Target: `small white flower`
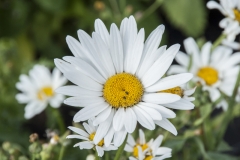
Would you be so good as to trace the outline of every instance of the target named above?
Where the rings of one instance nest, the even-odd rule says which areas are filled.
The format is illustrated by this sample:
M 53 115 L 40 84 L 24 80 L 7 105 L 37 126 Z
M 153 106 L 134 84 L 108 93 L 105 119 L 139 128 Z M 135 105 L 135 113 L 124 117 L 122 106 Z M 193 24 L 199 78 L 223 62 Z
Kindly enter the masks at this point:
M 171 64 L 180 47 L 179 43 L 166 49 L 166 46 L 159 47 L 159 46 L 165 26 L 161 25 L 152 32 L 144 43 L 144 28 L 138 31 L 136 22 L 133 16 L 129 18 L 124 18 L 122 22 L 119 30 L 115 24 L 110 25 L 110 34 L 101 20 L 97 19 L 95 22 L 95 32 L 93 32 L 92 37 L 82 30 L 77 31 L 80 42 L 72 37 L 67 36 L 67 42 L 75 57 L 63 57 L 64 61 L 59 59 L 55 59 L 56 66 L 63 72 L 64 76 L 76 85 L 72 86 L 66 86 L 59 88 L 56 92 L 70 96 L 74 96 L 65 100 L 64 103 L 72 106 L 83 107 L 74 117 L 75 122 L 85 121 L 94 117 L 97 117 L 93 122 L 94 125 L 100 125 L 93 142 L 97 143 L 104 137 L 107 146 L 114 136 L 114 142 L 115 146 L 120 146 L 124 139 L 127 133 L 132 133 L 135 129 L 138 121 L 144 127 L 150 130 L 154 130 L 156 124 L 176 135 L 177 132 L 175 128 L 167 118 L 173 118 L 176 116 L 173 111 L 164 107 L 165 104 L 175 102 L 181 99 L 180 95 L 158 92 L 160 91 L 172 88 L 187 83 L 193 76 L 189 73 L 184 73 L 177 75 L 162 78 L 165 73 Z
M 116 150 L 118 148 L 111 144 L 108 146 L 105 145 L 104 139 L 101 139 L 100 142 L 96 143 L 93 140 L 96 134 L 96 133 L 98 126 L 93 126 L 93 122 L 92 120 L 88 120 L 88 123 L 83 123 L 83 125 L 85 129 L 87 132 L 79 128 L 73 127 L 72 126 L 68 127 L 71 130 L 75 132 L 80 135 L 70 135 L 65 138 L 74 138 L 84 140 L 86 141 L 80 142 L 74 145 L 74 147 L 78 147 L 81 149 L 90 149 L 95 148 L 98 154 L 98 156 L 102 157 L 104 155 L 104 151 Z
M 128 136 L 127 143 L 124 149 L 124 150 L 128 152 L 132 152 L 133 156 L 129 157 L 130 160 L 151 160 L 155 159 L 160 160 L 171 157 L 171 155 L 172 149 L 165 147 L 159 147 L 161 144 L 164 136 L 160 135 L 154 140 L 152 139 L 148 142 L 146 142 L 144 133 L 140 128 L 139 133 L 139 141 L 136 142 L 133 137 L 129 134 Z
M 207 3 L 207 7 L 211 9 L 217 9 L 226 17 L 222 20 L 221 20 L 219 24 L 221 28 L 224 28 L 224 34 L 228 35 L 227 36 L 227 38 L 222 41 L 222 44 L 226 45 L 234 49 L 240 49 L 240 43 L 238 42 L 234 42 L 234 41 L 236 37 L 240 32 L 240 1 L 238 0 L 220 0 L 220 4 L 214 1 L 210 1 Z
M 59 87 L 63 85 L 68 81 L 65 77 L 61 76 L 61 72 L 57 69 L 56 68 L 54 69 L 52 75 L 49 70 L 49 69 L 44 66 L 40 65 L 35 65 L 29 72 L 29 76 L 25 75 L 24 74 L 20 75 L 20 80 L 21 81 L 16 84 L 16 88 L 23 92 L 16 95 L 16 97 L 19 103 L 27 103 L 27 107 L 26 105 L 25 110 L 24 118 L 29 119 L 36 115 L 40 113 L 46 108 L 49 103 L 53 108 L 58 108 L 61 104 L 64 98 L 64 96 L 60 94 L 55 93 L 54 90 Z
M 232 56 L 232 49 L 222 46 L 218 46 L 215 50 L 211 51 L 212 44 L 209 42 L 205 43 L 200 52 L 196 42 L 191 38 L 189 38 L 184 41 L 185 51 L 186 49 L 187 54 L 179 52 L 176 57 L 176 61 L 181 65 L 172 65 L 169 70 L 167 74 L 173 74 L 185 72 L 189 71 L 194 74 L 194 78 L 192 80 L 196 82 L 200 82 L 203 86 L 203 90 L 209 91 L 211 101 L 214 102 L 220 97 L 222 92 L 228 96 L 231 96 L 234 88 L 239 69 L 240 57 L 240 52 L 234 53 Z M 216 106 L 218 107 L 222 106 L 225 111 L 228 107 L 226 102 L 224 99 Z

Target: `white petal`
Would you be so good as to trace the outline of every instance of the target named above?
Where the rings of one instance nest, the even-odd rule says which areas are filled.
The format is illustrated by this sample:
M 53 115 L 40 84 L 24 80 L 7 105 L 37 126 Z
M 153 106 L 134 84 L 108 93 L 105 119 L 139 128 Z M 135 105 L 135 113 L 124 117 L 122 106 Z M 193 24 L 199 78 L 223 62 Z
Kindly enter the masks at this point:
M 105 102 L 100 102 L 102 103 L 97 103 L 90 105 L 86 107 L 85 107 L 75 114 L 75 115 L 73 119 L 74 122 L 78 122 L 87 120 L 97 115 L 108 107 L 110 107 L 108 106 L 110 105 Z
M 130 146 L 134 147 L 136 144 L 136 143 L 132 135 L 130 134 L 128 134 L 128 137 L 127 142 Z
M 144 144 L 146 143 L 145 136 L 144 132 L 140 129 L 139 130 L 139 143 L 143 145 Z
M 163 128 L 167 130 L 176 136 L 177 134 L 177 130 L 176 129 L 170 121 L 164 118 L 160 121 L 155 121 L 156 124 Z
M 147 39 L 145 43 L 143 51 L 142 56 L 140 63 L 138 72 L 137 73 L 138 77 L 142 78 L 142 77 L 149 68 L 149 61 L 152 62 L 151 65 L 155 61 L 151 61 L 154 59 L 149 58 L 154 56 L 151 56 L 155 53 L 159 45 L 162 38 L 162 35 L 165 29 L 164 25 L 160 25 L 153 31 L 151 33 Z M 155 58 L 158 59 L 161 55 L 162 54 L 158 54 L 158 57 Z M 160 49 L 162 50 L 163 48 L 163 51 L 165 47 L 164 47 Z
M 167 71 L 173 60 L 180 47 L 180 45 L 178 44 L 171 46 L 160 58 L 155 61 L 155 62 L 151 67 L 144 75 L 142 79 L 141 79 L 144 86 L 145 87 L 147 87 L 153 84 L 159 80 L 165 73 Z
M 78 30 L 78 37 L 80 40 L 82 45 L 88 52 L 89 53 L 85 56 L 88 56 L 88 58 L 92 63 L 93 65 L 94 63 L 95 69 L 97 69 L 105 79 L 107 79 L 109 75 L 108 74 L 106 70 L 106 68 L 104 68 L 103 62 L 100 60 L 102 59 L 100 59 L 92 39 L 91 38 L 86 32 L 82 30 Z
M 115 131 L 120 131 L 122 128 L 124 124 L 125 116 L 126 112 L 125 114 L 125 109 L 123 108 L 119 108 L 114 116 L 113 121 L 113 127 Z
M 194 87 L 194 88 L 186 90 L 184 90 L 184 95 L 190 96 L 191 95 L 194 93 L 197 87 Z
M 155 129 L 155 125 L 152 118 L 151 117 L 148 113 L 144 113 L 146 112 L 144 111 L 140 108 L 141 107 L 136 106 L 132 107 L 133 110 L 134 111 L 138 121 L 142 126 L 150 130 L 154 130 Z
M 201 50 L 201 55 L 202 65 L 206 66 L 207 65 L 209 64 L 210 55 L 212 44 L 209 42 L 208 42 L 204 44 Z
M 104 151 L 103 148 L 102 148 L 98 146 L 96 146 L 96 149 L 99 157 L 102 157 L 104 155 Z
M 163 138 L 162 134 L 161 136 L 160 134 L 154 141 L 152 145 L 151 146 L 152 150 L 155 150 L 153 152 L 161 145 Z
M 165 147 L 159 147 L 156 152 L 156 155 L 162 155 L 167 153 L 172 152 L 172 149 Z
M 181 74 L 169 76 L 160 80 L 156 83 L 151 86 L 146 88 L 145 91 L 148 92 L 154 92 L 168 89 L 176 87 L 181 85 L 187 82 L 192 79 L 193 75 L 194 74 L 188 73 L 183 73 Z
M 68 128 L 73 131 L 77 133 L 82 136 L 87 137 L 90 135 L 83 130 L 82 129 L 70 126 Z
M 103 76 L 99 74 L 98 71 L 97 71 L 89 64 L 83 60 L 82 59 L 70 56 L 66 56 L 62 58 L 66 61 L 67 61 L 72 64 L 76 66 L 79 71 L 85 75 L 98 82 L 99 83 L 104 84 L 106 80 L 106 79 L 102 77 Z
M 165 93 L 152 93 L 148 94 L 145 94 L 142 99 L 143 99 L 143 101 L 151 103 L 159 104 L 163 104 L 170 103 L 177 101 L 181 99 L 181 97 L 175 94 Z
M 31 99 L 31 97 L 25 94 L 18 94 L 17 93 L 16 98 L 19 103 L 28 103 Z
M 112 126 L 111 127 L 108 132 L 104 138 L 104 143 L 107 148 L 110 144 L 113 138 L 114 134 L 114 130 Z
M 96 126 L 101 123 L 105 121 L 109 116 L 112 110 L 112 109 L 113 108 L 109 107 L 102 112 L 94 119 L 93 124 L 95 126 Z
M 55 92 L 69 96 L 73 96 L 75 97 L 82 96 L 102 96 L 102 92 L 93 91 L 82 88 L 78 86 L 72 85 L 68 86 L 64 86 L 56 89 Z
M 175 58 L 177 62 L 181 65 L 185 67 L 188 67 L 190 61 L 189 56 L 188 56 L 184 53 L 180 51 L 179 51 L 176 56 Z
M 118 147 L 122 144 L 126 137 L 127 132 L 124 130 L 123 130 L 116 132 L 114 135 L 114 145 Z
M 116 73 L 113 62 L 111 56 L 110 50 L 109 49 L 110 47 L 106 45 L 98 34 L 94 33 L 93 32 L 93 37 L 94 43 L 98 51 L 99 57 L 103 63 L 103 64 L 107 71 L 109 76 L 111 76 L 115 74 Z
M 112 108 L 111 114 L 107 117 L 106 121 L 100 124 L 95 135 L 94 140 L 93 140 L 95 144 L 98 144 L 104 137 L 107 133 L 111 124 L 112 124 L 112 120 L 114 115 L 114 111 Z
M 210 95 L 211 101 L 214 102 L 218 99 L 221 95 L 218 89 L 213 88 L 208 90 Z
M 171 65 L 167 73 L 167 75 L 169 75 L 183 73 L 187 72 L 187 68 L 183 67 L 179 65 Z
M 133 147 L 132 147 L 127 144 L 126 143 L 124 150 L 128 152 L 133 152 Z
M 223 8 L 221 8 L 223 7 L 216 2 L 214 1 L 210 1 L 207 3 L 207 7 L 210 9 L 218 9 L 221 13 L 222 11 L 222 14 L 226 15 L 227 14 Z
M 69 48 L 75 57 L 79 57 L 85 59 L 87 59 L 86 55 L 85 57 L 86 54 L 79 41 L 78 41 L 74 38 L 70 36 L 68 36 L 66 37 L 66 41 L 67 43 Z
M 89 140 L 89 139 L 83 136 L 77 135 L 69 135 L 65 138 L 69 139 L 70 137 L 70 139 L 73 138 L 84 140 Z
M 169 108 L 181 110 L 190 110 L 194 108 L 194 104 L 190 102 L 189 101 L 182 98 L 182 99 L 179 100 L 175 102 L 167 104 L 164 104 L 164 106 Z
M 193 56 L 193 62 L 191 62 L 197 66 L 201 66 L 200 63 L 200 57 L 199 52 L 200 54 L 198 46 L 193 38 L 188 38 L 184 40 L 184 45 L 185 49 L 188 54 Z
M 123 47 L 121 38 L 120 33 L 116 25 L 114 24 L 112 24 L 110 30 L 110 51 L 113 62 L 114 65 L 117 73 L 122 73 L 123 71 Z
M 153 108 L 157 110 L 162 116 L 162 117 L 169 118 L 175 118 L 176 116 L 176 114 L 171 110 L 167 108 L 166 108 L 163 106 L 157 104 L 147 103 L 141 102 L 138 104 L 144 105 L 144 106 Z
M 137 105 L 143 110 L 150 115 L 151 115 L 152 119 L 155 120 L 161 120 L 162 118 L 161 114 L 155 109 L 154 108 L 150 108 L 146 106 L 139 104 Z
M 103 41 L 104 39 L 104 41 L 107 46 L 109 46 L 109 39 L 110 37 L 107 29 L 103 22 L 99 19 L 96 19 L 95 22 L 94 26 L 95 28 L 96 33 L 98 33 L 101 37 Z
M 127 54 L 126 55 L 125 59 L 126 67 L 124 68 L 125 72 L 132 73 L 130 74 L 135 74 L 140 62 L 143 50 L 144 44 L 144 33 L 145 35 L 144 29 L 141 29 L 138 34 L 136 38 L 136 40 L 133 46 L 131 51 Z
M 127 115 L 125 115 L 124 124 L 125 128 L 128 133 L 132 133 L 135 129 L 136 128 L 137 120 L 136 116 L 133 110 L 129 107 L 130 108 L 126 108 L 125 114 Z
M 87 141 L 83 142 L 80 142 L 79 145 L 80 149 L 89 149 L 93 148 L 94 145 L 91 143 Z
M 67 78 L 70 81 L 75 84 L 76 84 L 81 87 L 89 90 L 98 91 L 102 91 L 103 86 L 87 76 L 81 73 L 82 72 L 70 71 L 72 72 L 68 72 L 64 74 Z
M 65 104 L 72 106 L 82 107 L 90 105 L 97 103 L 100 103 L 105 101 L 102 97 L 86 96 L 88 97 L 83 96 L 81 97 L 72 97 L 68 98 L 65 100 L 64 101 Z

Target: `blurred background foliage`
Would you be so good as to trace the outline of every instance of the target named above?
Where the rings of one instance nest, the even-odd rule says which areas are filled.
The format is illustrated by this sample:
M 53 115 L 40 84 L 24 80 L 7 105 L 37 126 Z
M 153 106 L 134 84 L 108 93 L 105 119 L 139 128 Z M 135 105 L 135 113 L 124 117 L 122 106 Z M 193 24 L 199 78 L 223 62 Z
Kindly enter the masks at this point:
M 84 30 L 90 34 L 94 29 L 94 20 L 98 18 L 102 19 L 108 28 L 112 22 L 119 24 L 123 18 L 133 14 L 138 22 L 138 28 L 145 28 L 146 38 L 151 31 L 161 24 L 167 25 L 164 35 L 163 40 L 161 45 L 165 44 L 182 43 L 183 39 L 189 36 L 199 38 L 206 35 L 205 31 L 209 21 L 205 0 L 103 0 L 0 0 L 0 144 L 2 144 L 0 151 L 0 160 L 4 153 L 10 149 L 4 150 L 5 141 L 9 141 L 19 153 L 26 154 L 29 146 L 28 136 L 33 132 L 37 132 L 41 138 L 46 140 L 45 128 L 55 129 L 56 125 L 56 121 L 52 114 L 51 110 L 48 109 L 39 115 L 30 120 L 24 120 L 24 106 L 17 103 L 15 96 L 18 91 L 14 86 L 19 79 L 19 75 L 23 73 L 27 74 L 30 68 L 37 63 L 43 64 L 51 68 L 54 67 L 53 59 L 62 57 L 71 54 L 65 41 L 65 36 L 70 35 L 77 38 L 77 30 L 80 29 Z M 197 124 L 194 130 L 187 132 L 189 139 L 180 130 L 180 136 L 174 137 L 165 132 L 166 137 L 171 137 L 170 140 L 165 142 L 166 145 L 174 149 L 173 155 L 174 159 L 178 159 L 178 155 L 184 154 L 182 148 L 185 147 L 184 152 L 193 153 L 184 159 L 194 159 L 195 154 L 202 154 L 220 160 L 230 159 L 215 153 L 207 153 L 202 147 L 202 143 L 196 135 L 198 133 Z M 192 120 L 188 112 L 180 112 L 180 117 L 172 122 L 179 128 L 187 127 Z M 71 146 L 67 148 L 67 154 L 65 154 L 65 159 L 83 159 L 88 152 L 83 152 Z M 61 112 L 67 125 L 71 125 L 72 121 L 72 117 L 77 109 L 62 105 Z M 218 145 L 220 152 L 223 148 L 225 150 L 230 148 L 225 142 Z M 194 141 L 202 150 L 197 149 L 188 141 Z M 204 108 L 198 112 L 205 112 L 209 115 L 210 111 Z M 156 131 L 155 136 L 164 130 Z M 202 119 L 195 123 L 201 124 Z M 184 126 L 180 125 L 188 124 Z

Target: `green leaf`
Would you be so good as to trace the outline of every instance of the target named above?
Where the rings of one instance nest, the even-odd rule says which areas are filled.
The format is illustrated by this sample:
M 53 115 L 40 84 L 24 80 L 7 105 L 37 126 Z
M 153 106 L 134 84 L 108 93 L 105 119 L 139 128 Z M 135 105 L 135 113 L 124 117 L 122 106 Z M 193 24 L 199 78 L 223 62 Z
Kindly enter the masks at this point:
M 217 148 L 217 151 L 227 151 L 231 150 L 231 148 L 225 141 L 221 141 Z
M 214 160 L 239 160 L 239 158 L 224 154 L 215 152 L 209 152 L 207 153 L 210 158 Z
M 207 104 L 204 106 L 200 107 L 201 118 L 197 119 L 194 123 L 194 126 L 197 126 L 203 123 L 205 119 L 209 116 L 212 110 L 211 104 Z
M 195 37 L 200 36 L 203 32 L 205 28 L 207 20 L 207 12 L 205 8 L 205 2 L 201 0 L 165 0 L 163 3 L 163 11 L 164 9 L 166 15 L 172 24 L 177 28 L 178 28 L 183 31 L 186 35 Z

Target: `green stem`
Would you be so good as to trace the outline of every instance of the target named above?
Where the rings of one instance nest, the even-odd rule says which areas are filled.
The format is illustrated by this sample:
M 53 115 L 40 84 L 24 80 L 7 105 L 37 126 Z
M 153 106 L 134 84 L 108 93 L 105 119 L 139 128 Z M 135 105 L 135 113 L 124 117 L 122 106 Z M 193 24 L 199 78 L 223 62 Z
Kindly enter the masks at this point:
M 118 16 L 120 14 L 120 12 L 117 1 L 115 0 L 109 0 L 109 2 L 111 6 L 113 11 L 115 11 Z
M 211 50 L 213 50 L 218 46 L 221 44 L 222 40 L 226 38 L 226 35 L 225 34 L 221 34 L 215 41 L 212 46 Z
M 63 134 L 65 130 L 66 127 L 65 126 L 64 122 L 60 113 L 58 109 L 53 108 L 53 113 L 57 120 L 58 124 L 58 125 L 60 129 L 61 134 Z
M 142 17 L 138 20 L 139 22 L 143 20 L 149 16 L 160 7 L 163 1 L 164 0 L 155 0 L 155 2 L 147 9 L 142 13 Z
M 96 149 L 95 156 L 95 160 L 100 160 L 100 158 L 99 158 L 97 150 Z
M 127 135 L 123 143 L 119 148 L 114 159 L 115 160 L 119 160 L 120 159 L 125 146 L 127 142 L 128 134 Z
M 239 71 L 235 85 L 232 96 L 231 96 L 229 100 L 227 113 L 226 113 L 222 123 L 221 128 L 219 135 L 218 142 L 220 142 L 221 141 L 223 137 L 225 132 L 228 125 L 231 120 L 232 115 L 234 110 L 234 107 L 236 103 L 235 98 L 238 92 L 238 88 L 240 84 L 240 68 Z
M 65 153 L 65 148 L 62 144 L 60 151 L 59 157 L 58 160 L 62 160 L 63 159 L 64 151 Z
M 105 155 L 105 160 L 110 160 L 110 157 L 109 152 L 106 152 Z

